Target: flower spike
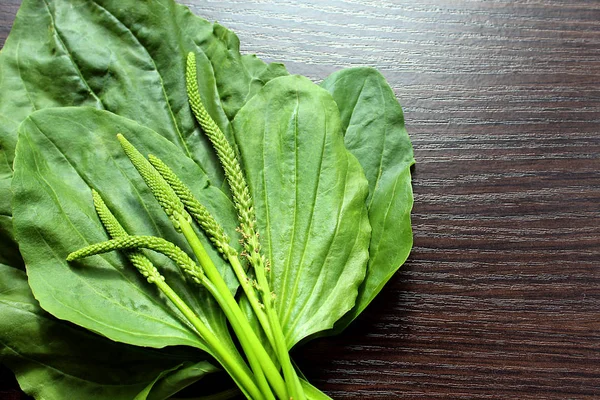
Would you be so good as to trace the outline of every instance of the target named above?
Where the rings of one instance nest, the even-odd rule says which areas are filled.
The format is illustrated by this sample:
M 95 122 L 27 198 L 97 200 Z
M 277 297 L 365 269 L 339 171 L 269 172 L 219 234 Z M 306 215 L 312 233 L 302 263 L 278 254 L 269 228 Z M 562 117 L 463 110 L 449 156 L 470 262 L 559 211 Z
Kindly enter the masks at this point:
M 120 224 L 116 218 L 109 209 L 98 192 L 92 189 L 92 195 L 95 208 L 98 215 L 103 225 L 110 237 L 114 238 L 127 237 L 129 236 L 125 230 Z M 155 283 L 158 281 L 163 281 L 166 279 L 159 272 L 149 259 L 137 250 L 133 250 L 126 253 L 127 256 L 136 269 L 147 279 L 149 283 Z
M 179 268 L 190 277 L 196 284 L 201 284 L 204 277 L 204 272 L 184 251 L 172 243 L 161 238 L 152 236 L 126 236 L 95 244 L 85 247 L 72 253 L 67 256 L 67 261 L 71 261 L 98 254 L 105 253 L 116 250 L 134 250 L 144 248 L 158 252 L 166 256 L 176 263 Z
M 221 130 L 215 122 L 210 116 L 204 106 L 200 97 L 197 81 L 196 62 L 194 53 L 190 52 L 187 57 L 186 76 L 187 90 L 190 106 L 197 120 L 212 144 L 224 169 L 226 178 L 231 190 L 236 209 L 239 216 L 241 225 L 252 225 L 255 218 L 252 209 L 252 201 L 246 181 L 240 165 L 233 148 Z
M 275 343 L 275 350 L 281 364 L 290 396 L 297 400 L 305 400 L 306 398 L 297 375 L 291 363 L 284 335 L 274 308 L 272 294 L 269 288 L 267 276 L 270 270 L 265 266 L 265 262 L 261 254 L 259 238 L 256 228 L 256 220 L 252 198 L 238 159 L 233 148 L 223 133 L 215 122 L 210 116 L 202 103 L 197 82 L 196 62 L 194 53 L 190 52 L 187 57 L 186 72 L 186 81 L 188 97 L 191 108 L 198 122 L 211 142 L 223 167 L 228 184 L 229 184 L 240 223 L 240 228 L 243 239 L 244 250 L 250 263 L 254 269 L 259 285 L 258 289 L 261 293 L 271 329 L 273 330 Z
M 154 155 L 149 155 L 148 159 L 151 165 L 156 169 L 177 195 L 187 211 L 200 226 L 220 253 L 226 255 L 231 251 L 236 252 L 228 245 L 229 239 L 221 226 L 210 213 L 195 197 L 191 191 L 175 174 L 164 162 Z
M 185 220 L 190 221 L 190 217 L 185 210 L 183 205 L 173 190 L 149 162 L 122 134 L 118 134 L 117 137 L 124 151 L 144 180 L 157 200 L 173 223 L 176 229 L 180 230 L 180 219 L 182 216 Z

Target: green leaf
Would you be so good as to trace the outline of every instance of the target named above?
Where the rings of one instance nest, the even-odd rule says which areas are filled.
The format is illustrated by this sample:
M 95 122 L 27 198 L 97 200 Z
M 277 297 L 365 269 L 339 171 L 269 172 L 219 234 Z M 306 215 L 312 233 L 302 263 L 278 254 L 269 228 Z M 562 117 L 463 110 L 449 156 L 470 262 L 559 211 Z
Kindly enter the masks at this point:
M 201 166 L 216 186 L 222 185 L 223 174 L 207 140 L 201 133 L 189 109 L 185 89 L 185 55 L 190 51 L 207 54 L 197 59 L 203 78 L 199 85 L 203 100 L 209 112 L 225 133 L 231 138 L 228 116 L 233 117 L 237 111 L 268 79 L 287 73 L 281 64 L 268 65 L 254 57 L 240 56 L 237 36 L 221 26 L 195 16 L 187 8 L 169 0 L 144 1 L 132 0 L 24 0 L 15 20 L 12 30 L 0 54 L 0 131 L 0 149 L 10 167 L 13 162 L 19 124 L 33 111 L 51 107 L 88 106 L 106 110 L 137 121 L 170 140 Z M 0 238 L 11 237 L 10 210 L 4 204 L 10 204 L 11 192 L 0 189 Z M 0 166 L 0 188 L 8 188 L 10 171 Z M 11 241 L 11 252 L 17 249 Z
M 348 149 L 358 160 L 363 168 L 369 184 L 369 195 L 367 201 L 369 220 L 373 230 L 369 250 L 369 263 L 365 280 L 361 286 L 356 306 L 336 326 L 336 331 L 341 331 L 363 311 L 408 257 L 412 244 L 412 234 L 410 217 L 413 201 L 410 168 L 414 163 L 412 145 L 405 129 L 402 110 L 392 90 L 379 72 L 369 68 L 353 68 L 336 72 L 323 81 L 321 86 L 330 92 L 339 107 L 343 127 L 345 144 Z
M 0 264 L 0 363 L 7 365 L 13 370 L 22 389 L 36 398 L 51 400 L 76 399 L 103 400 L 108 398 L 116 400 L 129 400 L 142 393 L 141 399 L 166 399 L 173 393 L 217 370 L 206 361 L 190 362 L 191 356 L 198 357 L 202 355 L 188 352 L 185 356 L 174 352 L 160 351 L 116 343 L 53 317 L 39 307 L 30 290 L 25 272 Z
M 234 131 L 251 192 L 254 199 L 259 230 L 264 251 L 271 264 L 271 287 L 276 297 L 275 302 L 289 348 L 308 335 L 331 327 L 339 318 L 353 307 L 358 288 L 365 274 L 370 229 L 365 206 L 367 183 L 359 163 L 344 147 L 339 113 L 331 95 L 305 78 L 298 76 L 274 78 L 241 109 L 234 120 Z
M 169 370 L 163 372 L 141 392 L 136 396 L 134 400 L 157 400 L 168 399 L 179 391 L 196 382 L 207 375 L 220 371 L 220 370 L 204 360 L 200 362 L 187 362 Z
M 172 242 L 192 255 L 184 237 L 177 232 L 125 154 L 116 138 L 119 131 L 143 154 L 152 153 L 172 167 L 182 181 L 195 189 L 194 195 L 217 217 L 229 233 L 233 233 L 237 222 L 231 202 L 225 194 L 210 184 L 200 168 L 174 145 L 153 131 L 132 121 L 101 110 L 80 107 L 46 109 L 34 113 L 24 121 L 19 130 L 19 138 L 13 183 L 15 232 L 27 267 L 29 283 L 36 298 L 44 309 L 61 319 L 65 319 L 117 341 L 143 346 L 160 347 L 171 345 L 187 345 L 207 350 L 204 344 L 173 306 L 129 264 L 125 257 L 115 252 L 70 263 L 65 260 L 68 254 L 87 245 L 107 240 L 107 236 L 94 210 L 90 188 L 96 189 L 129 234 L 159 236 Z M 213 331 L 232 347 L 223 315 L 207 293 L 194 285 L 187 283 L 179 270 L 166 258 L 148 252 L 152 261 L 162 271 L 170 285 Z M 233 292 L 238 283 L 230 269 L 213 248 L 207 238 L 200 236 Z
M 213 36 L 204 38 L 197 42 L 212 64 L 222 107 L 228 118 L 232 120 L 245 103 L 251 98 L 271 79 L 288 74 L 283 64 L 277 63 L 267 64 L 254 55 L 247 55 L 240 57 L 240 43 L 238 38 L 235 34 L 216 22 L 213 26 Z

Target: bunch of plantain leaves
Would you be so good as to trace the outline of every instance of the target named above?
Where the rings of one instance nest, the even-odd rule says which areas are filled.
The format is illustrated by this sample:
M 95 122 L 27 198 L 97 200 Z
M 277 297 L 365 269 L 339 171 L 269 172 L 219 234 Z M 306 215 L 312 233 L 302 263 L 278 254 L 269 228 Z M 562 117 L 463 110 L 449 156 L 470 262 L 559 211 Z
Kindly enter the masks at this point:
M 166 399 L 193 384 L 193 394 L 207 400 L 244 396 L 254 399 L 320 399 L 328 397 L 308 383 L 291 359 L 288 350 L 315 337 L 338 334 L 364 310 L 406 259 L 412 246 L 410 166 L 415 162 L 400 105 L 382 75 L 371 68 L 352 68 L 335 72 L 318 85 L 299 75 L 290 75 L 282 64 L 265 63 L 253 55 L 240 55 L 238 38 L 223 26 L 205 21 L 171 0 L 24 0 L 0 58 L 0 362 L 12 369 L 23 391 L 39 399 Z M 224 370 L 232 378 L 219 387 L 214 383 Z

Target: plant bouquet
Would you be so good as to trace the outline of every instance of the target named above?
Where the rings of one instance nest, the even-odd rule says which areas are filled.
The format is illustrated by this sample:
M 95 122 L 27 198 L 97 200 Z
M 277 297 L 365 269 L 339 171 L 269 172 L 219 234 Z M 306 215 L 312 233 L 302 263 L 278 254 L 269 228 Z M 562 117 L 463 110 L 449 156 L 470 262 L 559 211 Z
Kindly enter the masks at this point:
M 240 55 L 238 38 L 223 26 L 205 21 L 171 0 L 24 0 L 0 59 L 0 361 L 13 370 L 23 390 L 38 399 L 167 399 L 192 384 L 194 395 L 208 400 L 241 396 L 254 399 L 320 399 L 329 397 L 309 384 L 290 358 L 289 349 L 318 336 L 338 334 L 364 310 L 406 258 L 412 245 L 410 168 L 414 160 L 400 105 L 382 75 L 370 67 L 339 70 L 318 85 L 299 75 L 290 75 L 282 64 L 266 64 L 255 56 Z M 213 378 L 224 371 L 232 378 L 219 386 Z

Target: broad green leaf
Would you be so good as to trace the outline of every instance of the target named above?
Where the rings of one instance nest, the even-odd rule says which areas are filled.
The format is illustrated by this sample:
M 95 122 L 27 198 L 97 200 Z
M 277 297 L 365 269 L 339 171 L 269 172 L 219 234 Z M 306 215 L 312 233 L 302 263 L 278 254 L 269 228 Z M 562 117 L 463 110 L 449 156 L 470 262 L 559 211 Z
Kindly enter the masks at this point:
M 104 109 L 139 122 L 168 139 L 199 164 L 216 186 L 222 185 L 223 174 L 207 140 L 201 133 L 188 107 L 184 78 L 186 54 L 191 51 L 208 55 L 197 58 L 202 77 L 199 87 L 206 106 L 223 131 L 231 138 L 228 115 L 231 119 L 240 107 L 270 78 L 287 73 L 281 64 L 268 65 L 256 58 L 239 55 L 239 40 L 231 31 L 193 15 L 188 8 L 169 0 L 144 1 L 132 0 L 24 0 L 0 56 L 0 151 L 4 152 L 8 165 L 12 165 L 19 124 L 33 111 L 51 107 L 86 106 Z M 0 190 L 0 230 L 10 236 L 10 210 L 3 206 L 10 203 L 11 191 Z M 0 188 L 8 187 L 10 178 L 1 166 Z M 13 243 L 11 251 L 17 250 Z
M 340 111 L 346 147 L 358 160 L 363 168 L 369 184 L 369 193 L 367 204 L 372 232 L 369 250 L 369 262 L 365 280 L 361 286 L 356 306 L 336 326 L 336 331 L 341 331 L 364 310 L 391 277 L 406 260 L 412 246 L 412 235 L 410 217 L 413 201 L 410 168 L 414 163 L 412 145 L 405 129 L 402 110 L 392 90 L 379 72 L 369 68 L 354 68 L 336 72 L 323 81 L 321 86 L 330 92 L 337 104 Z
M 174 352 L 160 351 L 116 343 L 63 321 L 58 320 L 40 308 L 37 302 L 33 297 L 24 272 L 4 265 L 0 264 L 0 363 L 7 365 L 13 370 L 22 389 L 36 398 L 51 400 L 76 399 L 103 400 L 108 398 L 116 400 L 129 400 L 141 394 L 141 399 L 165 399 L 178 390 L 217 370 L 206 361 L 190 362 L 191 357 L 201 358 L 201 354 L 188 352 L 185 356 Z M 170 390 L 165 390 L 165 382 L 169 382 Z
M 275 301 L 289 348 L 308 335 L 330 328 L 339 318 L 353 307 L 358 288 L 365 274 L 370 229 L 365 206 L 367 183 L 359 163 L 344 147 L 341 123 L 337 107 L 330 94 L 305 78 L 298 76 L 274 78 L 241 109 L 234 120 L 234 130 L 243 165 L 254 201 L 264 252 L 271 263 L 271 285 L 276 297 Z
M 231 202 L 225 194 L 210 184 L 200 168 L 174 145 L 153 131 L 132 121 L 101 110 L 79 107 L 39 110 L 26 119 L 20 127 L 13 185 L 15 231 L 27 268 L 30 286 L 41 307 L 61 319 L 65 319 L 117 341 L 143 346 L 160 347 L 171 345 L 186 345 L 206 349 L 203 343 L 175 309 L 119 254 L 115 253 L 87 258 L 76 263 L 68 263 L 64 260 L 69 253 L 90 244 L 108 240 L 107 235 L 95 214 L 90 188 L 97 190 L 129 234 L 160 236 L 175 243 L 192 255 L 182 235 L 178 234 L 121 148 L 115 136 L 119 131 L 144 154 L 152 153 L 172 167 L 182 180 L 195 189 L 196 196 L 217 216 L 228 232 L 234 232 L 237 221 Z M 199 315 L 206 325 L 227 343 L 229 336 L 223 315 L 207 293 L 196 286 L 186 283 L 180 272 L 164 258 L 148 253 L 157 267 L 162 268 L 169 284 Z M 206 238 L 202 236 L 208 251 L 224 275 L 232 291 L 238 286 L 233 274 Z

